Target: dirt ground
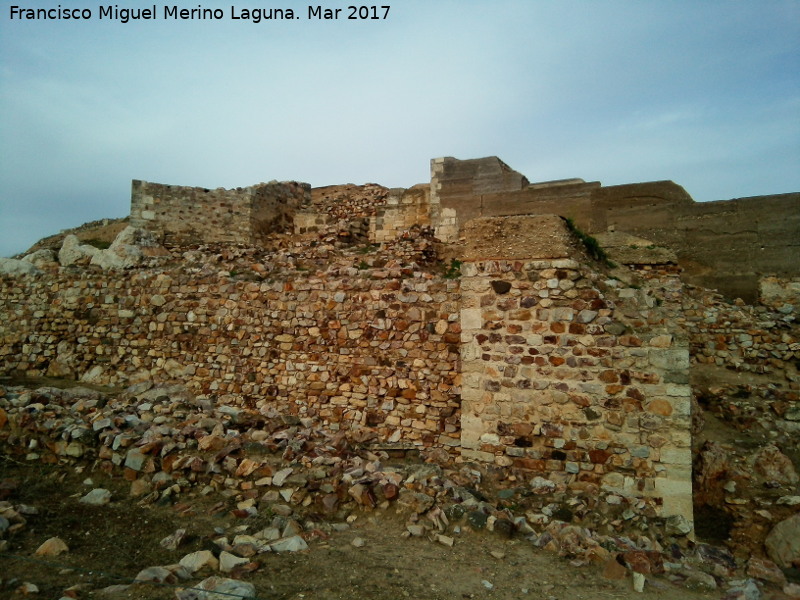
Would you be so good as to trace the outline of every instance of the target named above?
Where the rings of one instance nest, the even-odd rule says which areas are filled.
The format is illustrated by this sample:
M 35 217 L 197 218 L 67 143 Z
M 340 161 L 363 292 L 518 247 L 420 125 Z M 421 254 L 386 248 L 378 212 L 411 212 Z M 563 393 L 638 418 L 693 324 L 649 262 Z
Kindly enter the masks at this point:
M 643 594 L 633 591 L 631 579 L 609 580 L 602 577 L 600 566 L 573 566 L 566 560 L 534 547 L 524 539 L 506 539 L 489 532 L 466 532 L 455 535 L 452 548 L 423 538 L 402 538 L 407 517 L 392 509 L 362 513 L 342 532 L 323 523 L 306 535 L 310 549 L 296 553 L 268 553 L 255 556 L 259 569 L 238 577 L 255 585 L 259 600 L 392 600 L 405 598 L 433 600 L 481 598 L 503 600 L 525 598 L 569 600 L 668 598 L 678 600 L 718 597 L 696 593 L 675 586 L 663 578 L 649 577 Z M 7 501 L 35 508 L 37 514 L 26 515 L 27 523 L 21 530 L 9 536 L 6 553 L 0 553 L 0 598 L 91 598 L 158 600 L 175 599 L 175 586 L 137 585 L 108 594 L 97 591 L 108 586 L 128 583 L 145 567 L 174 564 L 191 551 L 214 548 L 211 540 L 245 526 L 252 532 L 269 524 L 269 515 L 238 519 L 228 510 L 212 511 L 223 498 L 212 496 L 186 498 L 173 505 L 144 507 L 128 496 L 129 483 L 119 478 L 43 465 L 29 465 L 0 456 L 0 482 L 16 484 Z M 38 546 L 53 535 L 64 539 L 70 552 L 46 559 L 32 556 Z M 95 486 L 113 491 L 112 503 L 99 507 L 80 504 L 77 499 Z M 163 549 L 158 542 L 179 528 L 188 529 L 188 540 L 175 551 Z M 40 592 L 26 596 L 18 590 L 25 581 L 35 584 Z M 188 582 L 178 582 L 180 587 L 190 587 L 213 573 L 200 573 Z M 359 538 L 364 546 L 352 545 Z

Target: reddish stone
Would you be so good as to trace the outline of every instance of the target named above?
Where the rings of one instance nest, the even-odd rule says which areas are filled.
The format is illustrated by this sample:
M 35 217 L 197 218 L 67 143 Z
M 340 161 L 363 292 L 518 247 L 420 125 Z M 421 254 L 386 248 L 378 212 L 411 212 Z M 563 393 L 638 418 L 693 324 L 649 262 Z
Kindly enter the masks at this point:
M 513 462 L 514 462 L 514 466 L 523 469 L 539 472 L 544 472 L 545 470 L 546 464 L 544 460 L 537 459 L 523 458 L 515 458 Z
M 643 551 L 627 551 L 622 556 L 623 560 L 628 567 L 633 571 L 643 574 L 651 574 L 651 564 L 647 554 Z
M 607 370 L 600 373 L 598 377 L 599 380 L 605 383 L 617 383 L 619 380 L 618 374 L 612 370 Z
M 589 457 L 592 463 L 599 464 L 605 464 L 609 458 L 612 454 L 610 451 L 604 450 L 595 449 L 589 451 Z
M 673 412 L 673 408 L 671 404 L 667 401 L 662 399 L 656 399 L 647 404 L 647 410 L 652 413 L 663 416 L 670 416 Z
M 617 559 L 613 558 L 605 562 L 602 573 L 603 578 L 611 580 L 619 580 L 624 579 L 627 575 L 627 570 Z

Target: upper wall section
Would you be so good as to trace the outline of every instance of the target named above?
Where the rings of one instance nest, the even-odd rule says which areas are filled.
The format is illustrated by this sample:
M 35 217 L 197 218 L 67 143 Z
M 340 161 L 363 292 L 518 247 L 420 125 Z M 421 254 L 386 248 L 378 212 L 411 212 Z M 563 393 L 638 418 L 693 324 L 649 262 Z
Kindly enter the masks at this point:
M 431 213 L 438 237 L 447 242 L 456 242 L 463 237 L 465 223 L 473 218 L 531 214 L 555 214 L 572 219 L 579 228 L 589 233 L 624 231 L 669 247 L 677 254 L 686 281 L 721 291 L 725 295 L 755 301 L 758 296 L 758 281 L 765 276 L 796 277 L 800 272 L 800 193 L 754 197 L 697 204 L 682 187 L 671 181 L 650 182 L 604 187 L 599 183 L 576 179 L 530 184 L 526 178 L 495 157 L 467 160 L 446 157 L 431 160 Z
M 188 244 L 218 242 L 254 244 L 261 242 L 271 233 L 293 231 L 295 211 L 310 203 L 310 188 L 308 184 L 293 182 L 279 182 L 264 183 L 244 188 L 211 190 L 203 188 L 167 185 L 134 180 L 132 184 L 131 207 L 131 225 L 159 233 L 167 244 Z

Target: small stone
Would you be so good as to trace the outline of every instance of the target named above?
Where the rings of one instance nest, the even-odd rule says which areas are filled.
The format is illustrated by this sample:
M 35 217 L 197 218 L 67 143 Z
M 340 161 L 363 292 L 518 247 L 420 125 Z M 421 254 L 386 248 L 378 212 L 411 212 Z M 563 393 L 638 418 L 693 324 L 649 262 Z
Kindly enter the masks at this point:
M 712 575 L 699 571 L 691 573 L 687 578 L 684 584 L 687 589 L 698 591 L 713 591 L 717 589 L 717 584 L 715 579 Z
M 276 552 L 294 552 L 306 550 L 308 546 L 304 539 L 299 536 L 293 536 L 281 539 L 270 544 L 271 549 Z
M 176 593 L 176 600 L 219 600 L 222 598 L 237 597 L 241 599 L 256 598 L 256 591 L 254 585 L 246 582 L 214 576 L 204 580 L 192 589 L 186 590 L 181 590 Z
M 41 544 L 34 554 L 37 556 L 57 556 L 64 553 L 69 552 L 69 548 L 65 542 L 61 538 L 53 537 Z
M 364 538 L 356 537 L 351 541 L 351 545 L 358 548 L 364 547 L 365 543 L 365 542 Z
M 159 566 L 154 566 L 142 570 L 135 576 L 135 581 L 161 583 L 175 583 L 177 580 L 176 576 L 167 568 Z
M 724 596 L 725 600 L 760 600 L 762 596 L 761 592 L 754 579 L 748 579 L 744 581 L 730 582 L 734 584 L 726 592 Z
M 692 530 L 692 526 L 686 518 L 682 515 L 672 515 L 666 519 L 666 532 L 668 535 L 679 536 L 684 536 L 689 534 Z
M 633 589 L 637 592 L 643 592 L 645 587 L 646 579 L 644 574 L 640 573 L 634 571 L 632 575 L 633 577 Z
M 185 538 L 186 534 L 186 529 L 177 529 L 174 533 L 164 538 L 160 541 L 160 545 L 164 548 L 168 550 L 176 550 L 181 544 Z
M 130 496 L 134 498 L 144 496 L 152 491 L 152 486 L 147 480 L 143 479 L 135 479 L 131 484 L 130 492 Z
M 276 473 L 273 477 L 272 485 L 280 487 L 293 472 L 294 469 L 290 467 L 281 470 Z
M 90 505 L 99 506 L 108 504 L 111 500 L 112 495 L 110 491 L 102 488 L 96 488 L 88 493 L 79 500 L 79 502 Z
M 481 582 L 484 587 L 489 590 L 490 590 L 494 589 L 494 585 L 490 582 L 487 580 L 482 580 Z
M 191 573 L 193 574 L 199 571 L 205 567 L 207 567 L 213 570 L 217 570 L 219 566 L 219 561 L 210 550 L 201 550 L 186 555 L 179 561 L 179 565 L 185 568 Z
M 453 547 L 454 543 L 454 538 L 440 534 L 436 536 L 437 542 L 441 544 L 449 547 Z
M 786 576 L 774 562 L 764 559 L 753 557 L 748 561 L 746 573 L 748 576 L 777 584 L 781 587 L 787 583 Z
M 24 582 L 16 591 L 23 596 L 34 595 L 39 593 L 39 588 L 35 584 L 28 582 Z
M 219 568 L 221 572 L 228 573 L 232 571 L 236 568 L 248 564 L 250 561 L 246 558 L 240 557 L 228 552 L 224 551 L 220 553 L 219 562 Z
M 782 521 L 776 525 L 768 535 L 765 541 L 765 547 L 770 558 L 781 568 L 791 568 L 795 562 L 800 562 L 800 512 Z

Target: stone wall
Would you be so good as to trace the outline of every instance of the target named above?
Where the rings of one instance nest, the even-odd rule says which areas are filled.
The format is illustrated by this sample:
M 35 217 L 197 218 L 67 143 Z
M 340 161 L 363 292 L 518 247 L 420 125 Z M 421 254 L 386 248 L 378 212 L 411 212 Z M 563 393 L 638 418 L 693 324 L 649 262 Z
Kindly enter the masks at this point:
M 463 236 L 465 223 L 476 217 L 527 214 L 555 214 L 572 218 L 582 230 L 592 234 L 614 230 L 627 232 L 666 246 L 676 252 L 687 282 L 718 290 L 731 298 L 740 297 L 750 302 L 758 300 L 759 280 L 765 276 L 798 277 L 800 269 L 800 193 L 753 197 L 714 202 L 696 203 L 683 188 L 671 181 L 660 181 L 604 187 L 598 182 L 584 182 L 578 179 L 530 184 L 527 179 L 494 157 L 464 161 L 448 157 L 431 160 L 431 204 L 438 212 L 432 217 L 437 234 L 443 241 L 454 242 Z
M 691 336 L 693 362 L 701 364 L 709 364 L 741 372 L 766 373 L 783 372 L 791 381 L 800 382 L 795 365 L 800 365 L 800 325 L 797 321 L 800 304 L 787 304 L 783 295 L 777 306 L 761 305 L 747 305 L 742 302 L 730 302 L 720 295 L 701 288 L 690 288 L 682 301 L 682 317 Z M 789 291 L 793 288 L 786 282 L 785 290 Z M 768 282 L 769 286 L 777 286 L 777 282 Z
M 380 208 L 370 222 L 370 239 L 376 243 L 383 243 L 392 242 L 405 232 L 416 226 L 428 227 L 431 223 L 430 194 L 429 186 L 419 185 L 408 189 L 395 189 L 391 191 L 386 199 L 386 204 Z
M 203 188 L 167 185 L 134 180 L 132 184 L 130 224 L 135 227 L 144 228 L 160 234 L 167 245 L 213 243 L 217 242 L 251 244 L 263 243 L 270 234 L 277 232 L 291 232 L 294 227 L 294 216 L 296 211 L 310 202 L 310 185 L 293 182 L 275 182 L 228 190 L 221 188 L 212 190 Z
M 467 458 L 531 470 L 553 483 L 577 487 L 596 484 L 603 493 L 639 499 L 662 515 L 680 515 L 692 521 L 689 361 L 688 342 L 673 318 L 682 292 L 679 277 L 668 273 L 650 292 L 624 287 L 587 267 L 587 259 L 576 249 L 562 220 L 550 216 L 473 220 L 464 229 L 472 248 L 465 260 L 461 285 L 462 371 L 462 453 Z M 531 239 L 546 231 L 555 240 L 537 257 L 534 246 L 524 244 L 524 231 Z M 504 259 L 481 259 L 479 249 L 504 250 Z
M 384 269 L 355 270 L 338 277 L 303 275 L 270 283 L 238 281 L 218 276 L 199 278 L 180 269 L 169 272 L 103 273 L 62 269 L 48 278 L 0 279 L 0 372 L 79 377 L 96 384 L 119 385 L 145 380 L 185 382 L 193 392 L 228 402 L 232 397 L 265 404 L 284 412 L 311 418 L 328 428 L 365 428 L 381 442 L 421 447 L 458 447 L 460 431 L 458 355 L 459 337 L 459 283 L 418 272 L 402 274 Z

